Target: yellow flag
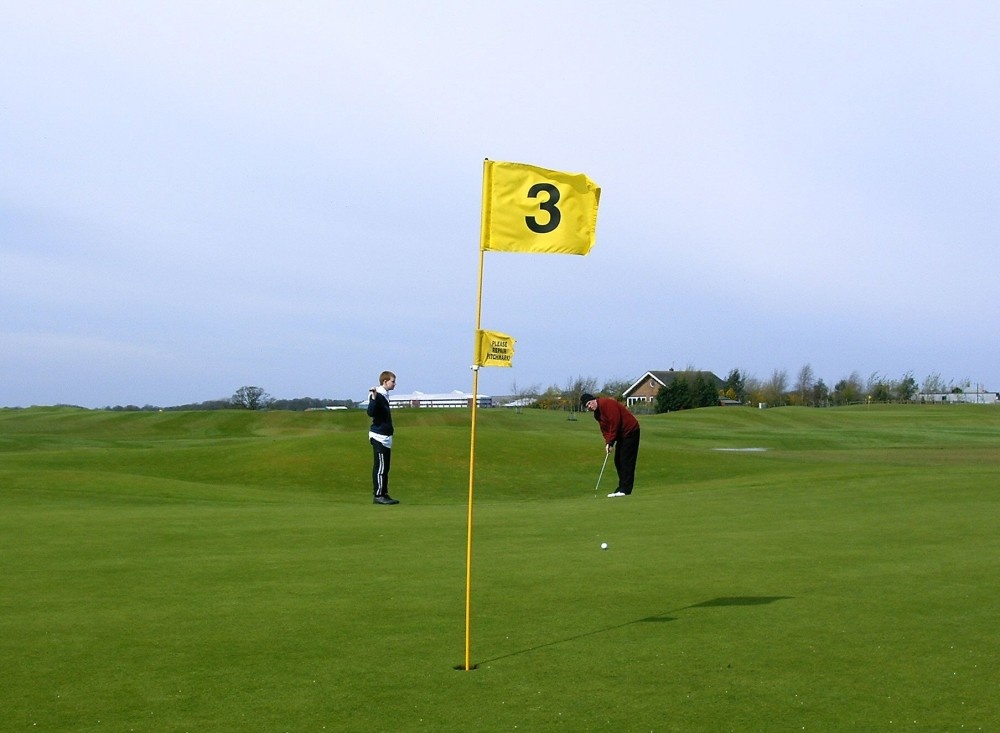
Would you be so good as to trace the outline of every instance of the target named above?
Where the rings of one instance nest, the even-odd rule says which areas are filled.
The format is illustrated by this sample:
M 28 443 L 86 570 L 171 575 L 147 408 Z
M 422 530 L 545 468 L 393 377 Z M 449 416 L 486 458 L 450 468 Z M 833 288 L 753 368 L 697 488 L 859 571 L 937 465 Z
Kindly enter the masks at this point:
M 484 330 L 477 330 L 475 365 L 486 367 L 512 367 L 515 340 L 508 335 Z
M 586 255 L 594 245 L 600 188 L 585 175 L 553 171 L 525 164 L 486 160 L 484 164 L 481 251 L 492 251 Z

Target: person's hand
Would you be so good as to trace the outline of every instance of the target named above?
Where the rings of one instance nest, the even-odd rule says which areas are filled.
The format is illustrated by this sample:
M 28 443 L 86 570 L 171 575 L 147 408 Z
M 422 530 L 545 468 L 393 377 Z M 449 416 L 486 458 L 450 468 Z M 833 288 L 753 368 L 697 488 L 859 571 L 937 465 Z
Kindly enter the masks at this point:
M 613 447 L 612 444 L 608 443 L 610 444 L 606 444 L 606 452 L 609 453 L 611 452 Z

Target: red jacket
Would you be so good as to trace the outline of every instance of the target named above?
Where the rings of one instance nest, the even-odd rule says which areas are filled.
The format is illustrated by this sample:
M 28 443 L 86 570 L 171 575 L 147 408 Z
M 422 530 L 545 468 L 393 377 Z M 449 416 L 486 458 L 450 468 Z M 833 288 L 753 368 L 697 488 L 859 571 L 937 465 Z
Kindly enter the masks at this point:
M 623 436 L 631 434 L 639 429 L 639 423 L 626 407 L 612 398 L 597 397 L 597 408 L 594 414 L 595 418 L 599 423 L 600 429 L 608 445 L 612 445 Z

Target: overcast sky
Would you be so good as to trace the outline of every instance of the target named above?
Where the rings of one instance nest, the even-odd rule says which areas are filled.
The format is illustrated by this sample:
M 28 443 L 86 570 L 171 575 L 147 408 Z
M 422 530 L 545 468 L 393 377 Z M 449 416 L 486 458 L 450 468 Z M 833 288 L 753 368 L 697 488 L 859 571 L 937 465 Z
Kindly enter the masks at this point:
M 976 382 L 1000 391 L 997 252 L 1000 241 L 1000 2 L 979 2 L 457 2 L 3 1 L 0 42 L 0 404 L 174 405 L 228 397 L 241 385 L 259 385 L 275 397 L 362 398 L 384 368 L 398 373 L 397 392 L 471 391 L 483 158 L 585 173 L 602 188 L 596 245 L 588 257 L 487 253 L 481 325 L 517 338 L 514 368 L 481 370 L 480 392 L 503 395 L 518 387 L 564 385 L 577 377 L 635 380 L 647 370 L 694 367 L 725 376 L 733 368 L 765 380 L 778 368 L 793 378 L 805 363 L 830 386 L 852 373 Z

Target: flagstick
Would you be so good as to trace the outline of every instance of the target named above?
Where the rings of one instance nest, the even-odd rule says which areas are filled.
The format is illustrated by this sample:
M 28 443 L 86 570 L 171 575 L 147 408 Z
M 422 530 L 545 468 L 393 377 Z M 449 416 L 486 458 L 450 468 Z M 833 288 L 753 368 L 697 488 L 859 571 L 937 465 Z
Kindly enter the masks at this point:
M 600 189 L 583 174 L 569 174 L 517 164 L 504 163 L 506 186 L 501 202 L 493 201 L 494 163 L 488 159 L 484 161 L 476 323 L 475 356 L 471 421 L 467 542 L 465 613 L 465 670 L 471 670 L 471 590 L 472 532 L 476 431 L 478 400 L 478 370 L 488 359 L 482 352 L 485 339 L 481 331 L 484 254 L 487 250 L 518 252 L 543 252 L 586 255 L 593 243 Z M 546 182 L 526 189 L 531 198 L 536 186 L 543 185 L 550 198 L 537 204 L 548 217 L 542 229 L 535 217 L 522 217 L 517 205 L 510 206 L 516 198 L 509 189 L 511 184 L 522 185 L 525 171 L 529 172 L 528 179 L 540 178 Z M 562 207 L 575 200 L 580 199 L 573 208 L 579 210 L 581 206 L 588 214 L 585 223 L 570 227 L 569 234 L 557 233 L 555 241 L 541 242 L 536 235 L 547 235 L 558 227 L 563 216 L 557 202 L 562 201 Z M 511 243 L 507 232 L 498 246 L 492 240 L 494 203 L 507 212 L 500 216 L 517 229 L 525 225 L 531 233 L 525 232 L 527 239 Z M 491 341 L 491 356 L 499 354 L 501 362 L 509 362 L 513 355 L 513 339 L 506 335 L 499 345 Z M 564 187 L 561 200 L 556 182 Z M 511 169 L 516 169 L 518 174 L 512 176 Z
M 476 351 L 476 364 L 472 367 L 473 373 L 469 477 L 467 528 L 465 619 L 465 646 L 464 671 L 472 670 L 471 661 L 471 591 L 474 478 L 478 394 L 479 348 L 477 342 Z M 477 304 L 476 315 L 476 339 L 481 328 L 481 319 L 484 263 L 484 250 L 481 242 L 479 258 Z M 481 237 L 486 235 L 485 218 L 488 207 L 485 203 L 488 199 L 484 193 L 484 224 Z M 489 183 L 485 172 L 486 166 L 484 166 L 484 192 Z
M 472 547 L 474 475 L 476 431 L 476 421 L 478 386 L 478 365 L 473 367 L 473 388 L 472 421 L 470 459 L 467 528 L 466 588 L 465 603 L 465 653 L 464 668 L 467 672 L 472 669 L 471 664 L 471 583 Z

